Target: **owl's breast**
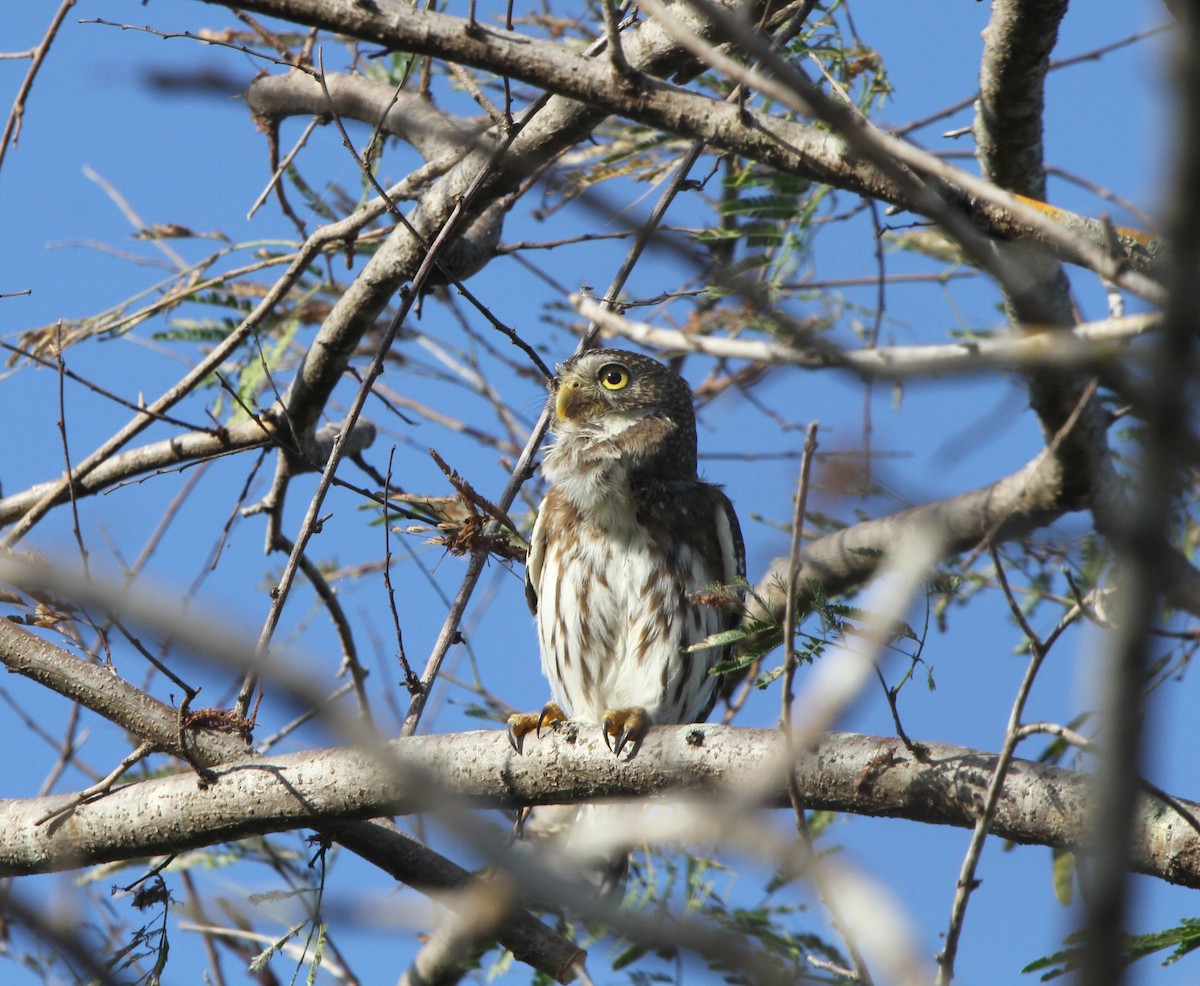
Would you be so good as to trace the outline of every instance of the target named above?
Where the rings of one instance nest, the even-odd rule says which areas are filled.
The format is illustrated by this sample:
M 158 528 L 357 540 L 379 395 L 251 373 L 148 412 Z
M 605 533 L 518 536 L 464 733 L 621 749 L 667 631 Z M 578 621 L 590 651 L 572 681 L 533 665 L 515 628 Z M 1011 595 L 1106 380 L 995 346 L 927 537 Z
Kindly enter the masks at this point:
M 643 707 L 656 722 L 689 721 L 704 717 L 714 692 L 706 671 L 712 662 L 687 655 L 686 647 L 717 630 L 717 611 L 693 605 L 690 597 L 720 575 L 709 566 L 707 556 L 685 543 L 670 548 L 664 542 L 672 527 L 660 523 L 659 513 L 669 511 L 670 503 L 647 505 L 635 491 L 586 511 L 570 500 L 561 485 L 551 488 L 539 514 L 539 551 L 534 574 L 542 663 L 556 700 L 572 714 L 598 721 L 607 708 Z

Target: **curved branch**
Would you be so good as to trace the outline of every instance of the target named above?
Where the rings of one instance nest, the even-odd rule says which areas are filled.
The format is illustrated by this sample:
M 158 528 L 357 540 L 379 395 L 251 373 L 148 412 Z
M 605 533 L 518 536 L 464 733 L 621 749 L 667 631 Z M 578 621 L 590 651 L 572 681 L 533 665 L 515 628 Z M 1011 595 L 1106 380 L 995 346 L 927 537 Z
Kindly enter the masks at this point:
M 768 339 L 702 335 L 633 321 L 580 294 L 569 298 L 582 317 L 601 326 L 604 337 L 621 336 L 646 346 L 670 352 L 698 352 L 725 359 L 740 359 L 767 365 L 791 364 L 807 369 L 845 368 L 867 379 L 908 379 L 914 377 L 966 373 L 999 368 L 1066 367 L 1077 371 L 1111 365 L 1125 351 L 1117 346 L 1154 330 L 1162 319 L 1158 313 L 1136 315 L 1077 325 L 1068 333 L 1028 333 L 1017 337 L 968 340 L 943 344 L 841 349 L 824 340 L 808 348 Z
M 110 456 L 74 481 L 74 497 L 96 495 L 118 484 L 155 471 L 175 469 L 226 454 L 271 445 L 274 441 L 273 435 L 264 431 L 264 421 L 249 420 L 236 423 L 226 428 L 209 432 L 192 432 Z M 61 479 L 35 486 L 0 500 L 0 527 L 16 521 L 49 496 L 48 506 L 69 502 L 72 493 Z
M 833 595 L 865 583 L 886 559 L 902 545 L 905 535 L 916 528 L 939 531 L 946 556 L 968 550 L 987 540 L 1002 540 L 1023 535 L 1048 524 L 1068 511 L 1083 509 L 1088 504 L 1072 499 L 1062 486 L 1062 474 L 1055 456 L 1045 450 L 1022 469 L 990 485 L 873 520 L 864 521 L 809 543 L 800 553 L 796 585 L 803 586 L 814 580 Z M 773 612 L 782 612 L 789 559 L 776 559 L 753 593 Z M 751 604 L 748 616 L 757 615 Z
M 220 730 L 190 727 L 181 723 L 179 710 L 158 701 L 114 674 L 110 668 L 83 660 L 10 621 L 0 619 L 0 662 L 10 671 L 24 675 L 98 713 L 159 749 L 180 756 L 203 768 L 242 763 L 251 753 L 241 737 Z M 326 834 L 397 879 L 427 894 L 463 888 L 474 878 L 455 863 L 398 830 L 388 821 L 378 819 L 331 825 Z M 496 932 L 496 938 L 518 958 L 563 983 L 571 982 L 584 953 L 525 911 L 516 910 Z M 40 826 L 42 833 L 75 831 L 73 813 L 58 822 Z M 198 789 L 196 776 L 188 774 L 173 778 L 187 787 Z M 122 790 L 128 793 L 138 787 L 132 784 Z
M 1068 7 L 1067 0 L 1003 0 L 993 4 L 990 22 L 983 33 L 984 49 L 980 73 L 980 92 L 974 126 L 977 155 L 984 175 L 1002 187 L 1037 200 L 1046 199 L 1046 178 L 1043 157 L 1044 80 L 1049 67 L 1049 59 L 1057 39 L 1058 26 Z
M 409 142 L 427 162 L 471 146 L 476 128 L 463 129 L 453 118 L 437 109 L 429 99 L 363 76 L 329 72 L 323 74 L 324 85 L 313 75 L 303 72 L 261 76 L 252 81 L 246 95 L 247 104 L 256 118 L 271 123 L 296 115 L 310 115 L 328 120 L 331 114 L 360 121 Z
M 613 77 L 606 59 L 588 59 L 554 43 L 489 28 L 479 23 L 402 5 L 391 8 L 388 18 L 350 0 L 246 0 L 240 7 L 353 36 L 391 48 L 443 58 L 515 78 L 592 107 L 592 112 L 612 113 L 769 164 L 779 170 L 921 212 L 876 169 L 851 155 L 843 138 L 811 126 L 785 121 L 740 105 L 734 106 L 647 77 L 631 88 Z M 1115 246 L 1103 223 L 1076 215 L 1070 224 L 1046 221 L 1002 193 L 989 197 L 980 183 L 910 146 L 905 162 L 955 186 L 955 174 L 970 184 L 970 192 L 959 195 L 984 232 L 1000 238 L 1012 238 L 1042 246 L 1065 261 L 1092 267 Z M 638 71 L 665 78 L 694 67 L 691 59 L 651 24 L 643 22 L 621 36 L 625 56 Z M 1118 256 L 1101 264 L 1110 273 L 1153 270 L 1160 263 L 1161 243 L 1133 234 L 1117 237 Z M 698 35 L 711 38 L 716 28 L 702 15 L 684 5 L 672 5 L 678 21 L 689 23 Z M 646 58 L 650 48 L 660 57 Z
M 736 793 L 749 775 L 760 781 L 760 805 L 788 808 L 786 779 L 777 768 L 785 762 L 785 739 L 777 730 L 705 725 L 653 728 L 633 760 L 612 757 L 597 728 L 573 723 L 526 745 L 523 756 L 513 752 L 503 730 L 406 738 L 389 743 L 394 763 L 386 765 L 358 750 L 332 749 L 244 761 L 216 769 L 215 781 L 202 789 L 191 774 L 143 781 L 79 807 L 60 824 L 37 826 L 34 821 L 70 795 L 0 801 L 0 876 L 24 875 L 201 846 L 264 833 L 331 824 L 374 815 L 426 811 L 455 800 L 481 807 L 510 807 L 668 794 L 686 800 L 700 792 L 711 805 L 714 792 Z M 793 770 L 808 807 L 971 828 L 995 768 L 995 754 L 942 744 L 919 744 L 916 757 L 898 739 L 831 732 L 815 748 L 800 753 Z M 1009 840 L 1085 851 L 1091 781 L 1088 775 L 1030 761 L 1013 760 L 997 805 L 992 831 Z M 1185 886 L 1200 888 L 1200 804 L 1142 795 L 1133 842 L 1133 870 Z

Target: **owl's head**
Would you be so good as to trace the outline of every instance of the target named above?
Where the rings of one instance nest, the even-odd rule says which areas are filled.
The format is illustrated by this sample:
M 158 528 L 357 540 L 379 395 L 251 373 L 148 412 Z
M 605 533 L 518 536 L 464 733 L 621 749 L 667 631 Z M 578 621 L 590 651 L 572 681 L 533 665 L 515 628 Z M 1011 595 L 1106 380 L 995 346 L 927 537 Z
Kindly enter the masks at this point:
M 642 429 L 655 447 L 638 449 L 639 460 L 656 459 L 650 468 L 665 475 L 695 475 L 696 433 L 691 389 L 677 373 L 650 357 L 622 350 L 600 349 L 579 354 L 558 367 L 550 388 L 549 401 L 554 414 L 552 428 L 559 440 L 582 441 L 617 437 L 638 422 L 653 418 L 674 425 L 668 429 Z

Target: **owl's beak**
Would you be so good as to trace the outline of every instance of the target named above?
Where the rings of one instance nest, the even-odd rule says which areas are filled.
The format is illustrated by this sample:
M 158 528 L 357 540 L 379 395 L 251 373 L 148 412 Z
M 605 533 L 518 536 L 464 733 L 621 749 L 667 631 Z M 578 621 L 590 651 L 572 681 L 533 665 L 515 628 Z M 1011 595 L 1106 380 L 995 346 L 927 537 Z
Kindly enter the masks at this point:
M 568 376 L 561 381 L 558 389 L 555 406 L 556 419 L 561 422 L 578 417 L 588 403 L 583 394 L 584 381 L 576 376 Z

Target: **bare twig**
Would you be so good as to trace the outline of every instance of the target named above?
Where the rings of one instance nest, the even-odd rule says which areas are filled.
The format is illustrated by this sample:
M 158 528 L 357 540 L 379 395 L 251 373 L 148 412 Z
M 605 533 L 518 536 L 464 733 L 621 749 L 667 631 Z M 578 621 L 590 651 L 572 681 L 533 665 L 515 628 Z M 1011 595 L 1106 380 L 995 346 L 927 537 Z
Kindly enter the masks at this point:
M 72 811 L 80 804 L 107 793 L 125 773 L 154 750 L 154 745 L 148 742 L 142 742 L 121 761 L 108 775 L 89 787 L 74 794 L 65 802 L 56 805 L 34 821 L 34 825 L 41 825 Z
M 319 118 L 313 117 L 308 124 L 289 152 L 283 157 L 271 176 L 267 184 L 248 210 L 246 218 L 248 222 L 266 201 L 298 153 L 305 145 L 310 135 L 320 122 Z
M 797 624 L 797 607 L 800 548 L 803 541 L 803 523 L 805 517 L 811 467 L 817 446 L 818 423 L 814 421 L 807 427 L 794 502 L 790 546 L 786 602 L 784 609 L 784 669 L 782 695 L 781 727 L 787 736 L 792 736 L 792 709 L 794 702 L 793 682 L 798 663 L 795 650 L 795 635 Z M 796 810 L 802 813 L 802 806 L 797 802 Z
M 1021 719 L 1030 691 L 1049 649 L 1046 643 L 1033 631 L 1010 588 L 998 551 L 993 546 L 989 549 L 999 583 L 1009 604 L 1010 609 L 1026 637 L 1031 656 L 1011 709 L 1003 743 L 961 867 L 943 948 L 938 955 L 938 986 L 948 986 L 953 979 L 958 946 L 968 901 L 977 884 L 975 874 L 987 835 L 994 818 L 1006 776 L 1021 736 Z M 1078 607 L 1073 607 L 1059 623 L 1064 628 L 1078 616 Z
M 55 356 L 58 372 L 58 413 L 57 426 L 59 431 L 65 467 L 65 475 L 70 477 L 72 473 L 70 450 L 67 429 L 65 398 L 65 361 L 62 355 L 61 342 L 55 346 Z M 88 570 L 88 551 L 84 543 L 79 518 L 75 487 L 72 482 L 68 487 L 73 523 L 73 531 L 84 572 Z M 61 321 L 56 329 L 61 336 Z
M 0 134 L 0 168 L 2 168 L 7 149 L 10 145 L 14 147 L 18 145 L 26 101 L 30 94 L 35 79 L 68 12 L 74 4 L 75 0 L 63 0 L 53 17 L 44 36 L 36 47 L 26 54 L 31 58 L 31 65 L 16 94 L 2 134 Z
M 800 567 L 799 560 L 809 487 L 811 465 L 817 449 L 817 421 L 812 421 L 807 428 L 795 496 L 790 546 L 788 591 L 784 620 L 784 668 L 780 725 L 787 745 L 789 762 L 795 763 L 797 756 L 792 719 L 794 700 L 793 683 L 798 664 L 795 646 L 799 594 L 797 583 Z M 798 838 L 804 854 L 795 869 L 809 872 L 833 926 L 846 946 L 853 968 L 853 979 L 863 986 L 869 986 L 874 981 L 836 898 L 829 893 L 822 869 L 812 865 L 817 858 L 807 817 L 805 800 L 794 771 L 788 770 L 787 792 L 794 816 Z

